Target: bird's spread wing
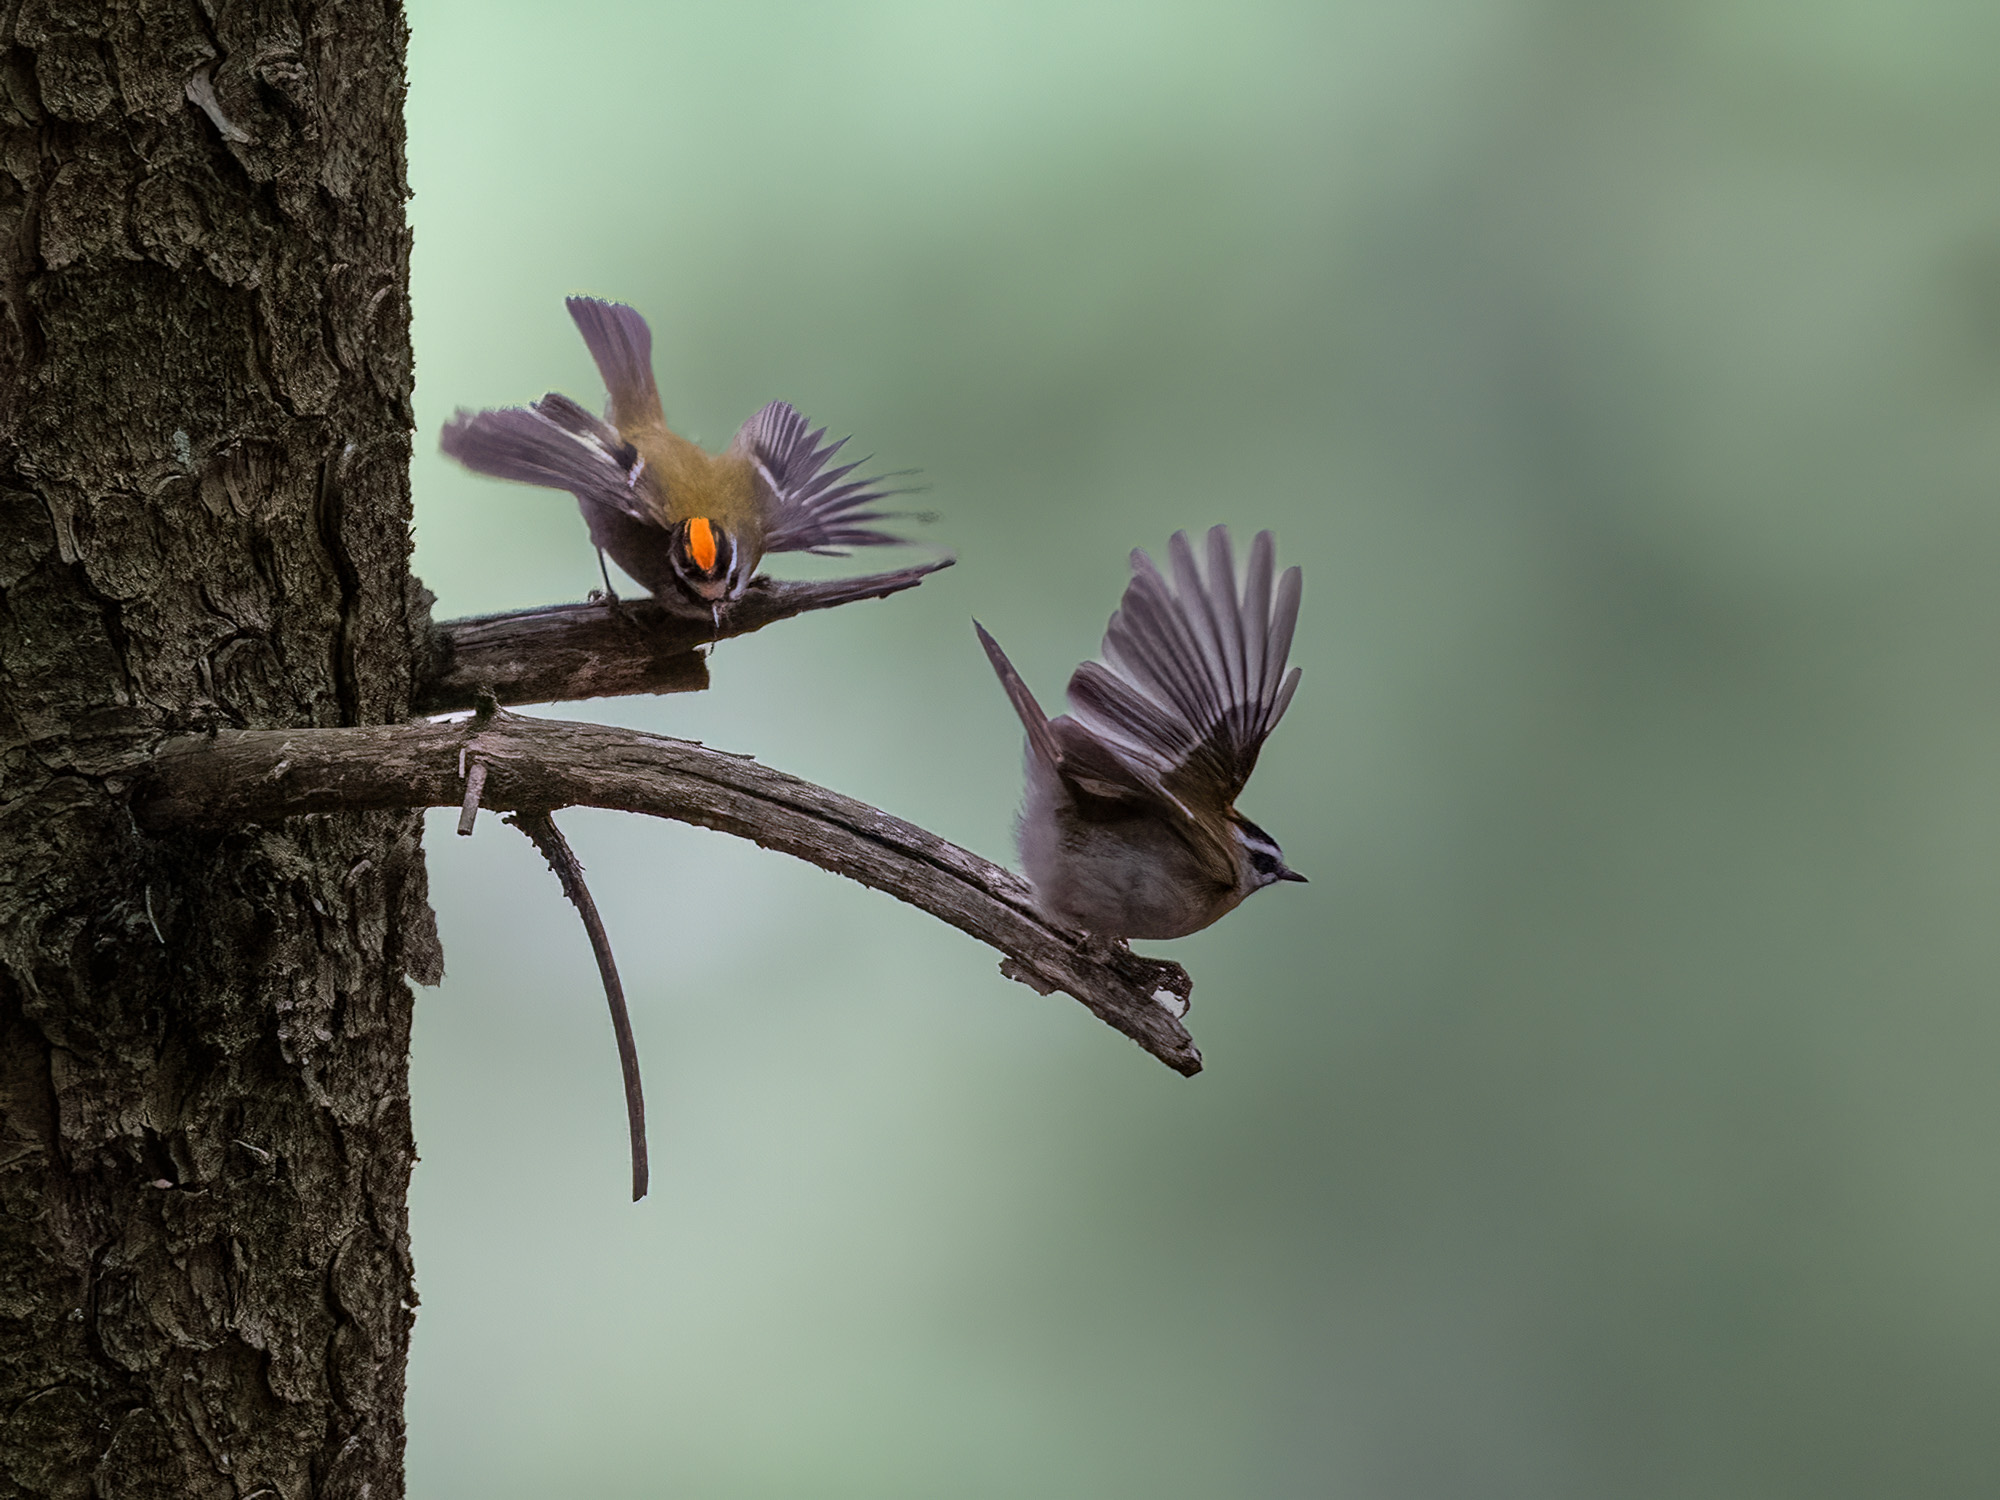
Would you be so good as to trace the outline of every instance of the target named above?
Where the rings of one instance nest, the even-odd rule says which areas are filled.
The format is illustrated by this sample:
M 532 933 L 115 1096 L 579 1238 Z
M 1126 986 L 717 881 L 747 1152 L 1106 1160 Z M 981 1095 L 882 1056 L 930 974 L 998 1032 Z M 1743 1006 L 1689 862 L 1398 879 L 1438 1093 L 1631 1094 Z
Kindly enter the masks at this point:
M 630 306 L 584 297 L 569 297 L 565 303 L 605 383 L 611 398 L 611 420 L 624 432 L 635 432 L 646 426 L 665 424 L 651 359 L 652 336 L 644 318 Z
M 1057 774 L 1083 802 L 1178 804 L 1149 767 L 1135 764 L 1067 714 L 1050 721 L 995 639 L 975 620 L 975 630 L 1006 693 L 1024 727 L 1030 751 L 1040 763 Z
M 442 450 L 478 474 L 568 491 L 584 502 L 602 505 L 645 521 L 658 521 L 638 453 L 612 427 L 566 397 L 552 393 L 530 407 L 457 413 L 441 430 Z
M 804 551 L 825 555 L 840 555 L 853 546 L 898 544 L 904 539 L 870 525 L 894 515 L 873 507 L 897 491 L 883 487 L 880 477 L 849 478 L 860 463 L 832 464 L 847 439 L 824 444 L 825 428 L 810 429 L 806 420 L 787 402 L 772 402 L 751 418 L 737 435 L 736 450 L 747 454 L 756 466 L 771 500 L 764 546 L 767 551 Z
M 1207 566 L 1205 575 L 1184 532 L 1170 539 L 1171 585 L 1142 550 L 1132 553 L 1133 577 L 1108 627 L 1102 650 L 1104 664 L 1086 663 L 1072 676 L 1068 690 L 1073 715 L 1082 726 L 1173 794 L 1198 789 L 1200 798 L 1232 803 L 1254 769 L 1259 750 L 1289 704 L 1301 673 L 1285 669 L 1301 597 L 1301 573 L 1296 566 L 1277 577 L 1272 535 L 1261 531 L 1254 540 L 1243 591 L 1240 597 L 1227 527 L 1216 526 L 1207 535 Z

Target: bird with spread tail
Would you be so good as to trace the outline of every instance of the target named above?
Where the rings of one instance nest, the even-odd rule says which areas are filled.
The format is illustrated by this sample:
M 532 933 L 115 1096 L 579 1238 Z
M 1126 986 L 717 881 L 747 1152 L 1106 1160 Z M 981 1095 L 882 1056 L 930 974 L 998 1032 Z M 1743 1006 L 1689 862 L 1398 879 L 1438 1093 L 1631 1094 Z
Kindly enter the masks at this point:
M 827 443 L 788 402 L 771 402 L 745 422 L 726 451 L 713 454 L 669 429 L 652 368 L 650 327 L 631 306 L 573 296 L 566 304 L 610 393 L 607 421 L 562 394 L 551 393 L 526 407 L 458 413 L 442 428 L 442 451 L 479 474 L 570 492 L 575 497 L 596 547 L 670 609 L 708 615 L 718 623 L 725 605 L 743 595 L 765 553 L 791 551 L 840 556 L 853 546 L 894 545 L 904 541 L 872 524 L 893 517 L 875 507 L 892 493 L 879 478 L 851 477 L 860 464 L 833 462 L 847 439 Z
M 1070 713 L 1049 720 L 996 641 L 975 621 L 975 630 L 1026 732 L 1026 797 L 1018 828 L 1019 854 L 1043 914 L 1098 939 L 1175 938 L 1206 928 L 1263 886 L 1306 878 L 1287 867 L 1277 842 L 1234 808 L 1265 741 L 1293 698 L 1301 670 L 1285 670 L 1301 597 L 1301 571 L 1295 566 L 1277 578 L 1272 534 L 1257 534 L 1240 596 L 1228 530 L 1218 525 L 1207 534 L 1205 577 L 1185 532 L 1170 538 L 1171 584 L 1142 549 L 1131 553 L 1132 577 L 1104 637 L 1101 662 L 1084 662 L 1067 684 Z

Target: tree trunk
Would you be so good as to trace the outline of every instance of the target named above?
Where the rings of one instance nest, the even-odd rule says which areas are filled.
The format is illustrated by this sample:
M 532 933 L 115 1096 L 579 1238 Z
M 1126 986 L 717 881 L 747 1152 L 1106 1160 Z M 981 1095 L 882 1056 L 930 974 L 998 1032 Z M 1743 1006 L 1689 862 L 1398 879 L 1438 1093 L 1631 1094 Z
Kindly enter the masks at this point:
M 408 574 L 410 382 L 401 108 L 404 24 L 394 3 L 24 0 L 0 18 L 0 673 L 0 1469 L 0 1496 L 400 1496 L 402 1401 L 412 1291 L 405 1202 L 412 1152 L 407 1102 L 408 974 L 434 983 L 439 965 L 414 814 L 298 818 L 266 830 L 146 837 L 128 814 L 129 772 L 165 733 L 211 728 L 380 724 L 405 718 L 428 603 Z

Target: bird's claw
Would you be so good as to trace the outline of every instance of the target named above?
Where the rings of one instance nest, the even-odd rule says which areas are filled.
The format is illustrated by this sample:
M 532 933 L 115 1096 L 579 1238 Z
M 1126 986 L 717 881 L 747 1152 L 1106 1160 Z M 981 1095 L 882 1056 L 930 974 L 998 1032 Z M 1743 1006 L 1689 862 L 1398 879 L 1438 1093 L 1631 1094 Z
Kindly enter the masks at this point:
M 586 603 L 604 606 L 617 618 L 625 624 L 636 628 L 639 623 L 626 602 L 614 590 L 593 588 L 586 596 Z
M 1085 932 L 1077 932 L 1071 943 L 1071 950 L 1078 958 L 1100 965 L 1111 965 L 1119 955 L 1129 954 L 1129 947 L 1123 940 Z

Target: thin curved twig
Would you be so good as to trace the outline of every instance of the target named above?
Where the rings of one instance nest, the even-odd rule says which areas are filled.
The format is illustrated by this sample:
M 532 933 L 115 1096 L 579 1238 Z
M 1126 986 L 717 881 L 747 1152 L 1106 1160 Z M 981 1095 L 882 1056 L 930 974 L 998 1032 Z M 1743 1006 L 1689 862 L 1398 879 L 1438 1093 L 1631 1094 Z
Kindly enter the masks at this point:
M 693 743 L 590 724 L 535 719 L 499 712 L 486 721 L 329 729 L 238 731 L 178 738 L 163 745 L 135 790 L 134 815 L 150 828 L 233 826 L 305 813 L 424 806 L 460 806 L 460 751 L 488 765 L 483 805 L 499 810 L 544 811 L 582 804 L 675 819 L 741 836 L 861 882 L 929 912 L 1007 955 L 1001 971 L 1043 993 L 1063 990 L 1167 1065 L 1188 1076 L 1200 1071 L 1201 1055 L 1181 1023 L 1192 985 L 1180 966 L 1058 928 L 1041 915 L 1021 878 L 900 818 L 756 763 Z
M 633 1202 L 643 1199 L 648 1190 L 649 1170 L 643 1093 L 637 1051 L 624 992 L 606 930 L 583 877 L 583 867 L 547 811 L 522 811 L 509 814 L 504 820 L 521 830 L 535 845 L 558 878 L 564 894 L 579 911 L 599 970 L 612 1022 L 620 1064 L 629 1131 Z

